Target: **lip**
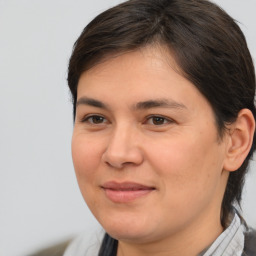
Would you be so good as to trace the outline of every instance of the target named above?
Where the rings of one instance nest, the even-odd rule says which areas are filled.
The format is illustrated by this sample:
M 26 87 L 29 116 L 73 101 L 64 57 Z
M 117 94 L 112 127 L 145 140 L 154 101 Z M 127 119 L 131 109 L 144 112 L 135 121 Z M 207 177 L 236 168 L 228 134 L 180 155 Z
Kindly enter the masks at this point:
M 113 181 L 111 181 L 103 184 L 101 187 L 105 192 L 106 197 L 115 203 L 127 203 L 135 200 L 142 197 L 146 196 L 155 190 L 155 188 L 154 187 L 141 184 L 133 182 L 123 182 L 121 183 Z

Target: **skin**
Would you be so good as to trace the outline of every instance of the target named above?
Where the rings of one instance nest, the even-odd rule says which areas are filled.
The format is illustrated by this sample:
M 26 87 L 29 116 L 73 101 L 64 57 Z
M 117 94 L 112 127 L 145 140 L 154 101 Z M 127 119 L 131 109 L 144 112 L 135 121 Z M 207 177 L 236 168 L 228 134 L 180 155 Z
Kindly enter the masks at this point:
M 221 204 L 229 172 L 234 170 L 237 166 L 230 166 L 229 162 L 234 148 L 240 144 L 232 139 L 231 133 L 220 139 L 218 135 L 212 108 L 208 102 L 192 83 L 187 80 L 178 72 L 178 68 L 172 56 L 158 47 L 149 47 L 138 51 L 130 52 L 102 62 L 81 75 L 78 86 L 78 102 L 72 142 L 72 152 L 74 165 L 80 190 L 89 208 L 106 231 L 113 237 L 119 240 L 118 256 L 137 255 L 180 255 L 187 256 L 197 255 L 214 241 L 223 230 L 220 222 Z M 151 192 L 128 202 L 112 202 L 101 185 L 110 181 L 121 182 L 134 182 L 154 188 Z

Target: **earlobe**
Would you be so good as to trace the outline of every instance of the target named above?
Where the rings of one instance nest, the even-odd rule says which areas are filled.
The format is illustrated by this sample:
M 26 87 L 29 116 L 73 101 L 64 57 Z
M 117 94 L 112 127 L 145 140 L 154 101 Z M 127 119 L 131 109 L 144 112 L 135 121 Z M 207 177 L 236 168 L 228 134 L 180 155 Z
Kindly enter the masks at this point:
M 252 113 L 249 109 L 242 109 L 238 114 L 236 121 L 230 125 L 228 135 L 227 133 L 228 138 L 228 142 L 225 162 L 224 163 L 224 169 L 227 171 L 236 171 L 242 164 L 246 158 L 250 150 L 252 145 L 255 128 L 255 120 Z

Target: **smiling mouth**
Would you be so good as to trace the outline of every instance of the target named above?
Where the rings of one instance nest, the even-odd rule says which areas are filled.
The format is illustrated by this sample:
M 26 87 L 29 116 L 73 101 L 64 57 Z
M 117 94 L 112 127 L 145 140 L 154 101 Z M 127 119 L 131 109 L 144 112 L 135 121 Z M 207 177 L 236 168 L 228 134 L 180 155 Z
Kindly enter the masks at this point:
M 130 182 L 119 183 L 115 182 L 108 182 L 104 184 L 103 184 L 102 188 L 105 192 L 106 197 L 115 203 L 127 203 L 135 200 L 142 197 L 146 196 L 155 190 L 155 188 L 154 187 L 146 186 L 141 184 Z

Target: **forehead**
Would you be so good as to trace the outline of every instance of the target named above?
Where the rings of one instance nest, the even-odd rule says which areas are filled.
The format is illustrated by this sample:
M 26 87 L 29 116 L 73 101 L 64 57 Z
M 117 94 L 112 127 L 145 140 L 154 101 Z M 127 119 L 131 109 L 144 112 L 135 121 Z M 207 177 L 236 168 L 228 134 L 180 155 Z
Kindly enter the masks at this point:
M 177 97 L 187 91 L 187 95 L 191 91 L 199 97 L 203 97 L 196 87 L 182 75 L 182 72 L 171 53 L 164 47 L 151 47 L 153 46 L 109 57 L 82 74 L 79 80 L 78 87 L 78 97 L 82 95 L 87 96 L 92 93 L 98 96 L 115 95 L 119 97 L 124 97 L 128 98 L 129 95 L 134 94 L 135 98 L 144 97 L 155 98 L 163 98 L 163 96 L 173 98 Z M 192 90 L 187 90 L 189 88 Z
M 96 72 L 104 72 L 105 69 L 108 73 L 108 69 L 109 65 L 114 65 L 115 63 L 121 68 L 123 63 L 127 69 L 127 64 L 135 68 L 133 65 L 134 63 L 143 64 L 144 67 L 147 62 L 147 67 L 151 67 L 156 69 L 162 66 L 167 65 L 172 69 L 176 71 L 177 73 L 182 74 L 183 72 L 177 63 L 175 59 L 175 54 L 171 52 L 171 51 L 167 46 L 156 43 L 155 44 L 149 45 L 132 50 L 116 52 L 107 54 L 99 59 L 95 63 L 92 60 L 92 65 L 88 67 L 85 72 L 81 73 L 80 79 L 84 74 L 88 74 Z

